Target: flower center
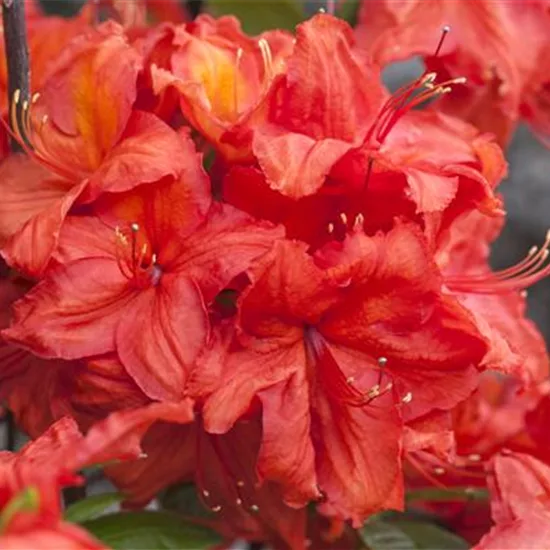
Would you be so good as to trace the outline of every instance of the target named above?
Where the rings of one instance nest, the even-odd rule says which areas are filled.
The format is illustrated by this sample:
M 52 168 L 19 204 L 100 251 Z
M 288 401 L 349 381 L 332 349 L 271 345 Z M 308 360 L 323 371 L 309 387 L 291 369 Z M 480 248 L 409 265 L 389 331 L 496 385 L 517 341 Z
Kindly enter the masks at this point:
M 124 277 L 130 281 L 138 288 L 145 288 L 151 286 L 157 286 L 160 282 L 163 272 L 161 267 L 157 261 L 157 254 L 153 251 L 149 251 L 149 245 L 144 239 L 143 233 L 137 223 L 132 223 L 128 230 L 122 230 L 118 227 L 115 228 L 116 248 L 116 257 L 118 266 Z

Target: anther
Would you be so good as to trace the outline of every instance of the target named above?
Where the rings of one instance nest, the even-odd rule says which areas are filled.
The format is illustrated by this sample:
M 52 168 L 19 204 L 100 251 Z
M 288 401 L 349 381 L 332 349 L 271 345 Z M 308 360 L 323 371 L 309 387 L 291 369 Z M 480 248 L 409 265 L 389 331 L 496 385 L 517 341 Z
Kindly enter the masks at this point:
M 528 295 L 528 291 L 527 290 L 523 290 L 520 292 L 520 296 L 525 299 Z
M 221 505 L 216 505 L 211 508 L 212 511 L 216 513 L 220 511 L 221 511 L 222 508 Z
M 136 223 L 132 223 L 130 227 L 132 231 L 133 232 L 135 233 L 139 231 L 140 228 L 138 224 Z
M 331 234 L 333 233 L 334 229 L 334 225 L 333 223 L 329 223 L 327 227 L 328 233 Z
M 250 511 L 255 512 L 253 513 L 257 513 L 259 511 L 259 507 L 255 504 L 252 504 L 250 507 Z
M 34 104 L 37 102 L 40 97 L 40 93 L 36 92 L 37 93 L 34 93 L 31 99 L 31 103 Z
M 20 89 L 16 89 L 14 92 L 13 97 L 13 102 L 16 104 L 18 104 L 20 99 L 21 93 Z
M 441 467 L 435 467 L 433 471 L 436 475 L 440 476 L 445 474 L 445 469 Z
M 236 484 L 237 484 L 238 487 L 244 487 L 245 484 L 244 481 L 240 480 L 238 480 Z
M 364 217 L 360 212 L 355 218 L 354 223 L 354 227 L 355 229 L 359 229 L 363 227 L 364 223 Z
M 346 379 L 347 384 L 353 385 L 352 384 L 355 382 L 355 378 L 352 376 L 351 376 Z
M 402 402 L 405 403 L 409 403 L 412 401 L 412 397 L 413 397 L 411 392 L 407 392 L 403 398 L 402 397 Z
M 148 458 L 149 455 L 147 453 L 143 452 L 141 452 L 138 456 L 139 459 L 144 459 Z
M 380 386 L 379 384 L 375 384 L 367 393 L 367 397 L 370 399 L 374 399 L 374 398 L 379 396 L 380 394 Z
M 208 498 L 210 495 L 209 491 L 205 489 L 205 490 L 202 491 L 203 496 L 206 498 Z
M 41 124 L 44 125 L 48 122 L 49 118 L 47 114 L 44 114 L 41 120 Z
M 468 455 L 468 460 L 472 462 L 480 462 L 482 457 L 478 454 L 477 453 L 473 453 L 473 454 Z
M 28 109 L 29 103 L 26 99 L 25 101 L 23 101 L 22 107 L 23 111 L 26 111 Z
M 377 358 L 379 359 L 377 360 L 380 367 L 384 367 L 386 366 L 388 361 L 386 357 L 381 356 L 381 357 Z
M 242 506 L 242 500 L 239 498 L 237 498 L 235 502 L 236 502 L 236 504 L 240 506 L 241 504 Z
M 347 216 L 344 212 L 340 213 L 340 216 L 339 216 L 343 224 L 347 226 L 348 221 Z

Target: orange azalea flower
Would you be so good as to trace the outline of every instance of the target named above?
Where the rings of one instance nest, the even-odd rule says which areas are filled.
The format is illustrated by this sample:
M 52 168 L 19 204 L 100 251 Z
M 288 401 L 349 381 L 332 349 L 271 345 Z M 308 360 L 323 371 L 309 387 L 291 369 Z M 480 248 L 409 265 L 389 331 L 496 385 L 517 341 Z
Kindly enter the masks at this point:
M 179 92 L 182 111 L 188 122 L 200 132 L 228 160 L 243 160 L 251 157 L 250 144 L 252 128 L 266 118 L 269 102 L 268 97 L 272 95 L 277 75 L 285 71 L 285 59 L 292 50 L 293 41 L 291 36 L 282 31 L 268 31 L 254 38 L 242 34 L 239 22 L 234 17 L 223 17 L 217 20 L 203 14 L 186 27 L 178 27 L 175 32 L 173 48 L 168 70 L 155 67 L 151 68 L 154 91 L 160 93 L 172 85 Z
M 0 187 L 4 200 L 0 209 L 0 233 L 3 254 L 9 263 L 32 275 L 42 274 L 55 248 L 63 220 L 72 207 L 92 201 L 105 191 L 116 192 L 125 191 L 143 183 L 152 183 L 164 177 L 178 178 L 186 165 L 187 145 L 176 133 L 153 115 L 132 110 L 136 94 L 136 81 L 141 62 L 138 54 L 127 44 L 120 28 L 113 24 L 106 24 L 75 41 L 57 62 L 56 69 L 38 96 L 29 104 L 16 94 L 13 109 L 20 103 L 25 114 L 23 125 L 17 128 L 17 135 L 31 158 L 12 156 L 0 166 Z

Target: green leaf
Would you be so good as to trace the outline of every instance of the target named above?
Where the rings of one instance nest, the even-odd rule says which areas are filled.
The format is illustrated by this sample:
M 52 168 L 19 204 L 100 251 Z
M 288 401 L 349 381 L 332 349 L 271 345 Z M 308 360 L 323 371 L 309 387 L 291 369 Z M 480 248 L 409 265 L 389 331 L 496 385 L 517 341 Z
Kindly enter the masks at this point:
M 356 26 L 359 7 L 359 0 L 342 0 L 339 4 L 337 2 L 337 7 L 335 15 L 345 20 L 352 26 Z
M 437 525 L 423 521 L 415 521 L 408 518 L 407 514 L 392 514 L 379 516 L 371 519 L 358 532 L 359 536 L 369 549 L 374 550 L 459 550 L 470 548 L 468 543 L 453 533 Z
M 415 550 L 416 547 L 414 543 L 398 526 L 381 520 L 373 519 L 365 524 L 359 531 L 359 536 L 369 549 L 374 550 Z
M 188 523 L 178 515 L 165 512 L 143 511 L 139 512 L 123 512 L 104 516 L 84 523 L 83 526 L 102 542 L 116 550 L 198 550 L 207 549 L 221 542 L 221 538 L 215 533 L 203 527 Z
M 120 493 L 111 492 L 102 494 L 92 495 L 69 506 L 64 513 L 64 518 L 68 521 L 75 523 L 80 523 L 94 519 L 102 515 L 107 508 L 122 501 L 125 497 Z
M 266 30 L 275 28 L 282 29 L 293 30 L 295 26 L 306 18 L 306 14 L 298 0 L 263 0 L 255 2 L 248 0 L 208 0 L 208 8 L 210 12 L 216 16 L 227 15 L 234 15 L 240 20 L 244 31 L 252 35 L 258 34 Z
M 487 489 L 461 488 L 451 488 L 447 489 L 431 488 L 412 490 L 407 492 L 406 497 L 407 502 L 411 502 L 420 500 L 437 502 L 460 501 L 471 501 L 488 500 L 489 496 Z
M 397 525 L 415 543 L 415 548 L 421 550 L 457 550 L 468 549 L 470 546 L 466 541 L 449 531 L 435 524 L 410 521 L 400 521 Z

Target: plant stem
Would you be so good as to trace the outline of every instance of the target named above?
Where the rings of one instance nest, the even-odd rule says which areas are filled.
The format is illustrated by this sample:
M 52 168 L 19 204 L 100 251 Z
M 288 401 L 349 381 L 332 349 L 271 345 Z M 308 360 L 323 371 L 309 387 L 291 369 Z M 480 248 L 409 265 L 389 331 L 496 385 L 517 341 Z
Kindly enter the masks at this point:
M 16 112 L 16 115 L 20 121 L 21 113 L 21 102 L 29 100 L 30 92 L 30 75 L 28 45 L 26 35 L 26 24 L 24 10 L 24 0 L 2 0 L 2 16 L 4 35 L 5 50 L 8 73 L 8 104 L 11 104 L 16 90 L 20 90 L 20 102 Z M 12 151 L 21 151 L 22 147 L 12 139 L 11 144 Z

